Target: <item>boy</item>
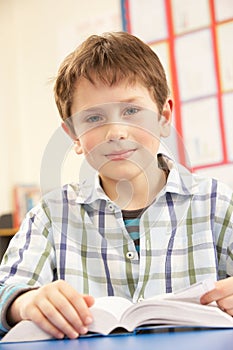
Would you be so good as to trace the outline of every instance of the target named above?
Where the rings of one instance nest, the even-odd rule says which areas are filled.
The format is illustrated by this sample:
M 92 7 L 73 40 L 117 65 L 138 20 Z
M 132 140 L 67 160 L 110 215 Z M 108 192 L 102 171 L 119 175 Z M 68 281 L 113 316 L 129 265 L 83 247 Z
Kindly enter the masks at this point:
M 136 301 L 158 294 L 171 292 L 206 278 L 216 278 L 216 288 L 201 298 L 201 303 L 209 303 L 214 300 L 231 315 L 233 315 L 233 244 L 232 191 L 214 179 L 203 179 L 190 173 L 167 157 L 157 154 L 161 137 L 169 136 L 173 103 L 170 97 L 164 71 L 156 54 L 145 44 L 130 34 L 120 32 L 90 37 L 62 62 L 55 85 L 55 98 L 63 123 L 64 130 L 73 138 L 77 154 L 83 153 L 91 166 L 97 170 L 97 177 L 84 179 L 83 183 L 67 185 L 46 195 L 39 205 L 29 212 L 18 233 L 12 240 L 6 253 L 0 270 L 1 290 L 1 328 L 4 333 L 21 319 L 31 319 L 46 331 L 58 338 L 66 336 L 73 338 L 86 333 L 92 318 L 89 308 L 94 302 L 94 296 L 117 295 Z

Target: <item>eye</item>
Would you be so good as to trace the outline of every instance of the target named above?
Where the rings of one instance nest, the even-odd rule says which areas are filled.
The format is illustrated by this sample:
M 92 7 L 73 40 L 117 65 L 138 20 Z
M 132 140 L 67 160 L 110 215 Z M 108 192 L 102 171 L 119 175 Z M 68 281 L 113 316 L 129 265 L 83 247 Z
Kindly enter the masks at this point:
M 86 118 L 86 120 L 87 123 L 97 123 L 102 121 L 103 119 L 101 116 L 97 115 L 93 115 Z
M 124 114 L 127 116 L 131 116 L 134 115 L 138 113 L 140 109 L 137 107 L 135 107 L 131 106 L 133 107 L 129 107 L 125 110 Z

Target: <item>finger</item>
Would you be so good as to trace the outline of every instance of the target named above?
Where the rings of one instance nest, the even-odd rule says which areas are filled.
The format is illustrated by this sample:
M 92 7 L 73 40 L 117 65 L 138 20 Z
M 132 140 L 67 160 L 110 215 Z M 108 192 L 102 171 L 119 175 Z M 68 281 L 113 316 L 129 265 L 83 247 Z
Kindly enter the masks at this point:
M 57 318 L 58 323 L 57 326 L 62 327 L 61 329 L 66 332 L 65 334 L 70 337 L 69 335 L 73 331 L 78 333 L 83 334 L 87 333 L 88 329 L 87 328 L 83 323 L 83 322 L 80 317 L 80 310 L 77 311 L 72 304 L 63 294 L 56 290 L 51 294 L 50 294 L 48 299 L 50 304 L 54 306 L 53 307 L 56 311 L 58 313 Z M 53 320 L 54 315 L 51 311 L 51 316 Z M 46 312 L 47 317 L 51 317 L 47 315 L 48 311 L 47 309 Z M 75 337 L 75 333 L 72 337 L 72 338 Z
M 233 316 L 233 308 L 229 309 L 224 309 L 223 311 L 227 312 L 230 316 Z
M 61 332 L 64 337 L 64 333 L 68 338 L 73 339 L 77 338 L 79 335 L 79 333 L 66 318 L 66 314 L 70 313 L 70 309 L 65 312 L 64 313 L 64 309 L 60 310 L 56 307 L 47 299 L 43 299 L 39 301 L 38 302 L 38 307 L 40 311 L 40 313 L 44 316 L 47 321 L 47 328 L 50 324 L 50 327 L 55 329 L 56 331 L 54 332 Z M 64 304 L 68 309 L 69 307 L 69 303 L 64 303 Z M 58 299 L 62 300 L 63 298 L 64 297 L 58 296 Z M 59 305 L 59 300 L 57 305 L 57 302 L 55 306 Z M 73 308 L 71 306 L 71 311 Z M 77 316 L 76 314 L 76 318 L 77 320 Z
M 89 295 L 83 295 L 83 297 L 88 307 L 90 307 L 94 305 L 95 301 L 94 297 L 93 297 Z
M 208 304 L 214 301 L 219 301 L 219 300 L 230 296 L 233 295 L 233 278 L 231 277 L 226 279 L 218 281 L 215 284 L 215 288 L 212 290 L 203 295 L 200 299 L 200 302 L 203 304 Z
M 211 302 L 219 300 L 221 297 L 221 296 L 218 290 L 215 289 L 211 291 L 206 293 L 202 296 L 201 296 L 200 300 L 201 304 L 202 304 L 206 305 L 211 303 Z
M 49 293 L 48 299 L 67 321 L 72 327 L 75 330 L 80 334 L 85 334 L 89 331 L 87 327 L 92 321 L 92 317 L 85 300 L 83 296 L 78 294 L 75 290 L 75 305 L 72 299 L 64 295 L 58 290 L 54 290 L 53 293 Z M 93 297 L 89 297 L 89 303 L 92 303 L 94 299 Z M 88 310 L 87 316 L 83 315 L 86 310 Z M 84 319 L 85 316 L 85 321 Z
M 28 318 L 29 319 L 33 320 L 34 323 L 38 325 L 38 327 L 45 331 L 45 332 L 49 334 L 55 338 L 60 339 L 64 338 L 64 333 L 50 322 L 39 309 L 34 307 L 35 308 L 31 309 L 31 312 Z
M 78 315 L 78 319 L 76 319 L 76 323 L 81 321 L 81 326 L 85 326 L 89 325 L 92 321 L 92 316 L 87 303 L 82 295 L 78 294 L 76 290 L 69 286 L 68 284 L 60 283 L 59 286 L 59 290 L 67 300 L 68 300 L 75 310 L 77 315 Z M 71 314 L 72 318 L 72 322 L 74 321 L 73 318 L 74 314 L 73 313 Z M 91 296 L 90 299 L 87 298 L 88 301 L 91 302 Z
M 233 297 L 231 294 L 231 296 L 223 298 L 217 301 L 217 303 L 220 309 L 221 309 L 231 315 L 233 314 Z
M 85 300 L 82 296 L 80 296 L 75 298 L 71 297 L 69 299 L 70 303 L 74 309 L 76 313 L 75 315 L 74 314 L 70 315 L 69 319 L 71 322 L 75 322 L 77 325 L 77 327 L 85 327 L 92 323 L 93 319 L 92 318 L 91 311 L 90 313 L 89 308 Z M 74 317 L 71 321 L 71 316 L 76 316 L 75 320 Z M 82 333 L 83 335 L 83 330 Z

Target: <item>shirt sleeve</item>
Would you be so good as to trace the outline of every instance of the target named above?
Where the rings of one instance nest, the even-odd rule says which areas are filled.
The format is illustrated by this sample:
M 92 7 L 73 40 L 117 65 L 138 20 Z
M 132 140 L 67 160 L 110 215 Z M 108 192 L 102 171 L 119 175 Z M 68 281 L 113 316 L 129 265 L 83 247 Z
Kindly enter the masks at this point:
M 215 232 L 217 232 L 215 239 L 215 243 L 217 247 L 218 260 L 219 264 L 219 277 L 220 279 L 228 277 L 233 275 L 233 194 L 230 188 L 220 182 L 218 185 L 218 192 L 216 210 L 214 214 L 215 218 Z
M 13 300 L 20 294 L 31 289 L 37 288 L 42 285 L 52 282 L 55 279 L 56 271 L 54 247 L 50 220 L 48 214 L 44 209 L 42 204 L 40 204 L 31 210 L 26 216 L 19 230 L 11 240 L 9 245 L 3 257 L 0 269 L 0 331 L 5 332 L 10 329 L 6 319 L 7 309 Z
M 33 289 L 35 289 L 26 285 L 21 284 L 18 284 L 14 285 L 0 286 L 0 303 L 1 317 L 0 330 L 0 334 L 3 334 L 7 332 L 11 327 L 7 322 L 7 313 L 8 309 L 11 304 L 17 297 L 23 293 Z

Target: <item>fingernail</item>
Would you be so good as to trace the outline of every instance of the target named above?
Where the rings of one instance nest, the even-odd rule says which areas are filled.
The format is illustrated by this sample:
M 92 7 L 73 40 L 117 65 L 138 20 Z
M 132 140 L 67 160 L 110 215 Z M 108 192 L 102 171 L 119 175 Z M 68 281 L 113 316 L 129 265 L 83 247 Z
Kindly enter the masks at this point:
M 79 333 L 74 331 L 73 331 L 70 336 L 71 339 L 77 339 L 75 338 L 79 337 Z
M 92 323 L 93 321 L 93 319 L 89 316 L 88 316 L 85 321 L 85 324 L 88 325 Z
M 86 334 L 88 332 L 88 328 L 83 326 L 79 329 L 79 333 L 82 334 Z
M 60 332 L 58 332 L 56 336 L 57 339 L 63 339 L 64 338 L 64 334 Z

